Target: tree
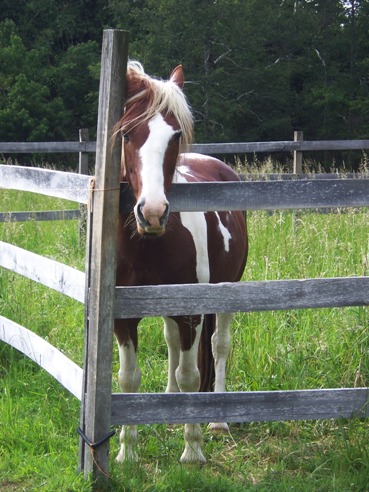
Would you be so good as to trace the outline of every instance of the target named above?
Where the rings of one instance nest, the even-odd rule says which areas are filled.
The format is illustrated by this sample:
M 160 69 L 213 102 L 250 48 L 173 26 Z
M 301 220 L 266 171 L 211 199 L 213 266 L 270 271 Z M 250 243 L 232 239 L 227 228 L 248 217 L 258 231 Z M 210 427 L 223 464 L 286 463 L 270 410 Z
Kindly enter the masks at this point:
M 368 60 L 369 1 L 365 0 L 189 0 L 182 2 L 170 0 L 63 0 L 16 2 L 3 0 L 0 27 L 0 138 L 14 140 L 75 138 L 81 126 L 89 126 L 92 136 L 96 126 L 99 52 L 104 26 L 130 30 L 130 56 L 142 62 L 148 73 L 167 78 L 178 63 L 183 63 L 187 80 L 185 91 L 193 108 L 197 141 L 287 140 L 291 138 L 293 130 L 302 128 L 309 139 L 366 138 L 368 131 L 369 93 Z
M 75 139 L 81 126 L 89 127 L 93 136 L 96 126 L 98 81 L 99 47 L 97 42 L 89 41 L 68 47 L 65 51 L 56 50 L 48 29 L 44 28 L 35 41 L 37 47 L 27 47 L 14 21 L 7 19 L 0 24 L 0 64 L 1 68 L 0 83 L 0 139 L 4 141 L 21 140 L 25 141 L 40 140 L 58 140 Z

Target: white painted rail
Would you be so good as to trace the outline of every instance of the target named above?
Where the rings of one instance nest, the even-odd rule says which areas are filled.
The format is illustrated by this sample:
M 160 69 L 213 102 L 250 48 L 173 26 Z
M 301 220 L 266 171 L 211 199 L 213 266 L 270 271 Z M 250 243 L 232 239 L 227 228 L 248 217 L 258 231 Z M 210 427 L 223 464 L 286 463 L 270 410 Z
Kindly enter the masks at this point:
M 0 339 L 21 352 L 35 362 L 44 369 L 60 383 L 65 388 L 81 401 L 82 391 L 82 382 L 83 370 L 65 355 L 41 337 L 24 327 L 0 315 Z

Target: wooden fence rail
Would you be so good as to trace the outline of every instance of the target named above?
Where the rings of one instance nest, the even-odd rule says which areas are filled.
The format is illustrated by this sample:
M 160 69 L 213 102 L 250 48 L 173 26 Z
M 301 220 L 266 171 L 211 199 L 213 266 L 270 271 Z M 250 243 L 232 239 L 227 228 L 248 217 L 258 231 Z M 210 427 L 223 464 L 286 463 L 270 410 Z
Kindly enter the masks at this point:
M 83 370 L 66 356 L 41 337 L 24 327 L 0 315 L 0 340 L 17 349 L 44 369 L 60 383 L 65 388 L 73 395 L 80 400 L 82 396 L 82 376 Z
M 96 153 L 96 142 L 89 141 L 89 142 L 72 141 L 66 142 L 0 142 L 0 153 L 6 154 L 19 153 L 80 153 Z
M 44 221 L 67 220 L 72 220 L 79 219 L 81 215 L 81 210 L 52 210 L 50 211 L 42 211 L 20 212 L 0 212 L 0 223 L 5 222 L 14 222 L 37 221 Z
M 10 189 L 22 191 L 27 191 L 54 197 L 78 202 L 86 205 L 91 195 L 92 177 L 80 174 L 63 172 L 46 169 L 34 168 L 32 167 L 0 165 L 0 187 Z
M 143 316 L 160 316 L 164 313 L 168 316 L 174 316 L 190 314 L 203 314 L 217 312 L 243 312 L 276 310 L 318 308 L 352 306 L 369 306 L 369 277 L 345 277 L 340 278 L 330 278 L 264 281 L 232 283 L 172 285 L 133 287 L 117 287 L 115 297 L 115 318 L 139 318 Z
M 364 150 L 369 149 L 369 140 L 343 140 L 299 141 L 281 141 L 226 143 L 202 143 L 194 144 L 190 147 L 190 151 L 209 155 L 216 154 L 229 154 L 264 153 L 304 151 L 349 150 Z M 72 141 L 70 142 L 0 142 L 0 153 L 6 154 L 17 153 L 96 153 L 96 142 L 82 142 Z
M 114 394 L 112 396 L 112 414 L 111 421 L 112 425 L 164 423 L 168 424 L 189 423 L 205 423 L 218 421 L 237 422 L 253 422 L 295 420 L 316 420 L 320 419 L 365 417 L 369 417 L 369 388 L 341 388 L 335 389 L 277 391 L 266 391 L 214 393 Z
M 192 183 L 189 188 L 182 184 L 174 184 L 170 193 L 171 211 L 201 211 L 208 207 L 210 196 L 217 210 L 235 210 L 242 206 L 245 210 L 304 209 L 335 209 L 342 207 L 364 206 L 368 205 L 367 200 L 366 186 L 364 180 L 369 178 L 369 174 L 351 173 L 346 176 L 325 173 L 309 175 L 303 174 L 240 175 L 245 182 L 254 181 L 252 185 L 245 185 L 241 183 Z M 27 168 L 19 166 L 11 166 L 15 170 L 10 172 L 10 167 L 0 165 L 0 173 L 3 177 L 4 183 L 3 187 L 19 186 L 10 181 L 19 178 L 29 184 L 28 191 L 40 192 L 43 188 L 42 183 L 50 184 L 51 179 L 49 170 L 34 168 Z M 16 212 L 0 212 L 0 222 L 19 222 L 32 220 L 37 221 L 81 219 L 84 214 L 79 208 L 75 210 L 63 210 Z M 91 194 L 85 185 L 93 178 L 85 176 L 79 177 L 73 172 L 64 186 L 68 186 L 72 180 L 75 187 L 71 195 L 71 190 L 63 193 L 60 188 L 53 190 L 49 189 L 48 193 L 71 199 L 84 204 Z M 126 212 L 132 210 L 133 198 L 127 185 L 121 184 L 120 210 Z M 272 181 L 268 186 L 256 182 L 258 179 L 262 181 Z M 338 183 L 333 185 L 328 184 L 328 180 L 334 180 Z M 294 181 L 304 181 L 298 185 Z M 273 184 L 276 180 L 279 184 Z M 34 174 L 39 176 L 35 179 Z
M 0 266 L 6 268 L 70 297 L 80 302 L 84 302 L 85 294 L 85 273 L 63 264 L 28 251 L 13 245 L 0 241 Z
M 261 210 L 290 209 L 306 209 L 340 207 L 354 207 L 369 206 L 369 199 L 368 192 L 369 180 L 365 179 L 329 180 L 274 181 L 268 182 L 217 182 L 207 183 L 173 184 L 168 195 L 171 211 L 202 211 Z M 123 184 L 121 188 L 121 195 L 120 210 L 125 212 L 132 210 L 133 199 L 128 186 Z

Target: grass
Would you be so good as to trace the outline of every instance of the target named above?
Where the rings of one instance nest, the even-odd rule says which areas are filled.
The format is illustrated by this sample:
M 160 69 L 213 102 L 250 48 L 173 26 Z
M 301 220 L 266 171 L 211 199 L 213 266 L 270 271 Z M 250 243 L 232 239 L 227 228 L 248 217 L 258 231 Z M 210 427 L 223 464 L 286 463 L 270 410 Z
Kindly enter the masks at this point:
M 204 450 L 209 462 L 203 468 L 179 466 L 178 461 L 183 445 L 183 426 L 142 425 L 139 430 L 139 463 L 120 466 L 113 459 L 118 450 L 118 438 L 111 440 L 111 479 L 107 490 L 114 491 L 284 491 L 369 491 L 369 425 L 365 418 L 339 421 L 280 422 L 232 424 L 230 436 L 213 436 L 204 429 Z M 234 322 L 232 351 L 228 367 L 228 390 L 264 390 L 369 386 L 369 345 L 368 312 L 366 307 L 238 314 Z M 8 345 L 0 344 L 0 490 L 5 491 L 86 491 L 90 485 L 77 472 L 79 403 L 45 372 Z M 249 213 L 250 255 L 244 278 L 250 280 L 367 275 L 369 260 L 369 210 L 362 209 L 326 214 L 307 212 Z M 31 329 L 47 339 L 81 365 L 83 356 L 83 305 L 5 270 L 0 270 L 0 313 Z M 78 225 L 76 221 L 9 223 L 0 225 L 0 239 L 84 269 L 84 248 L 78 244 Z M 166 347 L 159 318 L 145 320 L 140 333 L 140 364 L 143 374 L 142 391 L 164 391 L 166 383 Z M 0 211 L 74 208 L 74 204 L 35 195 L 1 190 Z M 113 372 L 118 371 L 118 357 L 115 351 Z M 119 391 L 115 380 L 113 391 Z

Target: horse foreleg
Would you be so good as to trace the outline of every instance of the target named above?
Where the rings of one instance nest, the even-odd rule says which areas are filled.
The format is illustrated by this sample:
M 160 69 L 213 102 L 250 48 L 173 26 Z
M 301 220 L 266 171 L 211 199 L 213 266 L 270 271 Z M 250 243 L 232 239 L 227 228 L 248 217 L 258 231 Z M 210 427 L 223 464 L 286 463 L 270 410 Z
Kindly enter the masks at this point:
M 230 325 L 233 319 L 234 315 L 233 313 L 220 313 L 216 315 L 216 329 L 212 337 L 212 346 L 215 368 L 215 377 L 214 392 L 225 392 L 226 366 L 230 350 Z M 228 423 L 218 422 L 209 424 L 209 429 L 215 432 L 229 432 Z
M 138 320 L 115 320 L 115 334 L 118 342 L 119 352 L 120 368 L 118 374 L 118 380 L 122 392 L 127 393 L 134 393 L 138 391 L 141 381 L 141 372 L 137 362 L 137 330 Z M 116 459 L 119 463 L 126 460 L 137 460 L 137 425 L 123 426 L 120 435 L 120 441 L 121 447 Z
M 200 386 L 200 374 L 197 363 L 197 356 L 202 327 L 202 316 L 187 316 L 178 318 L 178 322 L 180 339 L 180 348 L 179 363 L 175 373 L 177 383 L 181 392 L 195 392 L 199 390 Z M 180 459 L 180 463 L 205 463 L 206 461 L 201 449 L 202 443 L 202 434 L 200 424 L 185 424 L 184 432 L 185 444 L 185 448 Z
M 164 333 L 168 349 L 168 380 L 166 390 L 166 392 L 179 392 L 179 388 L 176 379 L 175 372 L 179 364 L 180 343 L 179 329 L 177 323 L 173 319 L 169 318 L 164 318 Z

